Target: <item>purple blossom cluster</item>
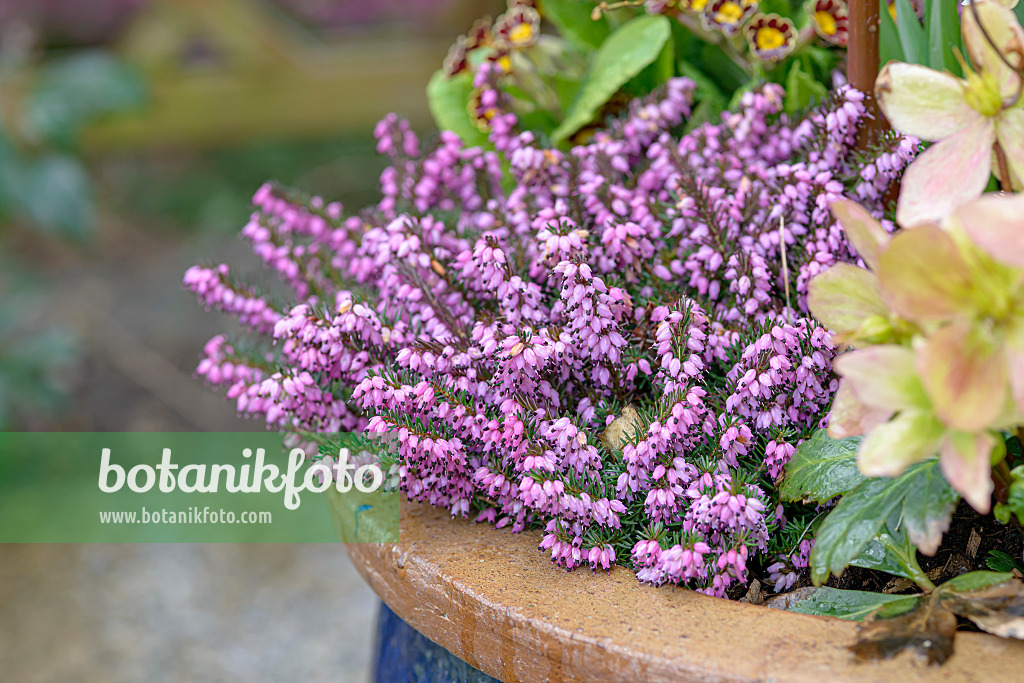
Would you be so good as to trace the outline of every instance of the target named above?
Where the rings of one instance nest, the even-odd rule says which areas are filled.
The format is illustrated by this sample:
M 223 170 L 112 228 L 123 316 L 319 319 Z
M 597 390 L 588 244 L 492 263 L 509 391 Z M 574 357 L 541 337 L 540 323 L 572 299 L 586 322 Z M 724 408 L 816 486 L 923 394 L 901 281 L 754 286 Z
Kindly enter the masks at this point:
M 190 269 L 185 283 L 204 303 L 240 317 L 267 345 L 263 350 L 242 355 L 221 336 L 210 341 L 198 373 L 237 400 L 240 412 L 263 418 L 273 429 L 301 433 L 353 430 L 392 438 L 387 460 L 406 496 L 500 527 L 544 529 L 540 547 L 565 569 L 626 564 L 645 582 L 683 584 L 719 597 L 747 581 L 750 560 L 777 552 L 772 540 L 785 522 L 772 485 L 799 443 L 823 420 L 836 387 L 829 334 L 805 312 L 807 281 L 834 263 L 857 259 L 827 207 L 840 197 L 856 197 L 881 216 L 885 188 L 913 155 L 914 141 L 899 140 L 867 158 L 852 151 L 858 125 L 865 115 L 862 94 L 843 86 L 822 107 L 795 121 L 781 113 L 783 91 L 774 84 L 743 96 L 739 109 L 684 133 L 695 84 L 684 78 L 633 104 L 583 144 L 553 148 L 518 126 L 493 84 L 492 64 L 476 73 L 480 116 L 488 122 L 491 147 L 466 147 L 450 132 L 426 150 L 406 123 L 391 115 L 375 129 L 379 151 L 392 162 L 381 178 L 382 200 L 358 213 L 267 184 L 256 193 L 254 214 L 243 232 L 260 258 L 290 289 L 293 301 L 281 311 L 244 286 L 229 283 L 226 267 Z

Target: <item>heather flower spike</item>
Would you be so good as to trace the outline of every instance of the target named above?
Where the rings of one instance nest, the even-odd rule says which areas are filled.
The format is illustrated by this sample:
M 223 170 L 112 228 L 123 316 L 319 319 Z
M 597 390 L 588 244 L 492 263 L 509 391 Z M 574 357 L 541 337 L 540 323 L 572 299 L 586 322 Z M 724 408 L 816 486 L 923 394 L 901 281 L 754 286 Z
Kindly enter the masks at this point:
M 792 22 L 775 14 L 755 16 L 745 29 L 746 36 L 752 52 L 761 60 L 771 62 L 781 60 L 791 52 L 795 46 L 796 34 Z
M 1023 83 L 1020 75 L 1003 60 L 1024 67 L 1024 31 L 1011 10 L 992 0 L 976 1 L 977 18 L 971 9 L 963 10 L 962 27 L 964 43 L 974 68 L 963 62 L 965 79 L 919 65 L 894 62 L 884 66 L 875 85 L 880 108 L 895 129 L 935 144 L 920 156 L 905 172 L 897 209 L 897 221 L 906 228 L 940 220 L 951 214 L 956 207 L 980 195 L 987 185 L 993 169 L 993 148 L 996 144 L 997 171 L 1006 186 L 1024 175 L 1024 109 L 1019 105 Z M 983 36 L 978 20 L 999 48 L 998 53 Z

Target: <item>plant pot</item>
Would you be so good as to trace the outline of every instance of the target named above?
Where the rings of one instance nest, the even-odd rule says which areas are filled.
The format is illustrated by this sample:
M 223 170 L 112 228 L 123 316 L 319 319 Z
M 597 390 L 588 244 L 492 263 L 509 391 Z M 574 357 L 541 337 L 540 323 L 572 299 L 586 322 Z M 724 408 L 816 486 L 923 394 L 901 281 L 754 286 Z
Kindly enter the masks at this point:
M 351 544 L 346 549 L 359 572 L 391 610 L 416 630 L 477 669 L 504 681 L 678 681 L 682 680 L 779 681 L 973 681 L 1014 680 L 1024 664 L 1024 642 L 975 633 L 958 633 L 955 654 L 940 668 L 931 668 L 906 654 L 889 661 L 857 663 L 847 647 L 854 642 L 858 624 L 837 619 L 804 615 L 708 597 L 686 589 L 643 585 L 626 568 L 614 567 L 610 572 L 562 571 L 536 548 L 542 536 L 537 532 L 512 533 L 450 517 L 447 511 L 417 504 L 403 504 L 399 544 Z

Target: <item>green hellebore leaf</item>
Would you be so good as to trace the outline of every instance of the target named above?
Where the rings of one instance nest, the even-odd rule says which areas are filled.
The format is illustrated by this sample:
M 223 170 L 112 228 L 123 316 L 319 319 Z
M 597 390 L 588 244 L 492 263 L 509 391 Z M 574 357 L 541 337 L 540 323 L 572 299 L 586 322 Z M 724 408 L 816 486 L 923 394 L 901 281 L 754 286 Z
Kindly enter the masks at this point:
M 879 0 L 882 4 L 880 15 L 880 35 L 879 42 L 880 64 L 884 65 L 891 61 L 905 62 L 906 60 L 895 23 L 886 6 L 885 0 Z
M 896 0 L 896 27 L 907 62 L 918 64 L 928 64 L 928 36 L 909 0 Z
M 799 446 L 786 467 L 779 491 L 782 499 L 791 502 L 805 500 L 821 504 L 838 495 L 844 495 L 866 480 L 857 469 L 855 457 L 861 438 L 855 437 L 838 440 L 830 439 L 825 430 L 818 430 L 813 436 Z
M 936 590 L 944 594 L 973 592 L 984 589 L 1012 580 L 1015 576 L 1010 572 L 1001 572 L 980 570 L 965 573 L 941 584 Z
M 900 514 L 896 510 L 876 537 L 870 541 L 850 563 L 853 566 L 881 571 L 904 578 L 914 579 L 922 572 L 916 561 L 914 545 L 910 541 L 904 529 L 900 524 Z
M 671 32 L 668 17 L 662 16 L 644 15 L 631 20 L 614 31 L 594 55 L 589 69 L 578 94 L 561 125 L 555 130 L 552 137 L 555 142 L 564 140 L 595 118 L 604 104 L 627 82 L 660 57 Z
M 899 514 L 912 541 L 917 542 L 919 538 L 937 547 L 936 535 L 940 538 L 948 523 L 953 508 L 949 506 L 950 494 L 934 481 L 941 476 L 938 460 L 933 458 L 911 466 L 896 478 L 878 478 L 868 479 L 844 497 L 819 527 L 810 559 L 812 581 L 817 585 L 824 583 L 830 574 L 839 575 L 881 532 L 893 513 Z M 929 503 L 928 496 L 937 496 L 944 502 Z
M 864 591 L 838 589 L 830 587 L 809 587 L 793 591 L 790 595 L 795 594 L 796 600 L 790 600 L 786 610 L 806 614 L 837 617 L 845 620 L 860 621 L 879 610 L 884 610 L 884 616 L 894 616 L 910 610 L 918 603 L 919 595 L 894 595 Z

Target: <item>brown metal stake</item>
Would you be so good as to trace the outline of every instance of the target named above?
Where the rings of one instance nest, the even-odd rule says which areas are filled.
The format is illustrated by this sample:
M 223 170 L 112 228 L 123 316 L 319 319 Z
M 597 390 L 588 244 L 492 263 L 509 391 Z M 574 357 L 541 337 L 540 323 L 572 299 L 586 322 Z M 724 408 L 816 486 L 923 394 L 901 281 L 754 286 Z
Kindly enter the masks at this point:
M 877 105 L 874 94 L 874 88 L 879 69 L 880 0 L 849 0 L 848 11 L 849 40 L 847 57 L 849 82 L 855 88 L 865 93 L 868 112 L 874 118 L 867 121 L 861 128 L 858 138 L 858 148 L 864 149 L 878 138 L 879 134 L 888 127 Z

